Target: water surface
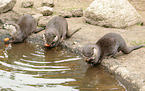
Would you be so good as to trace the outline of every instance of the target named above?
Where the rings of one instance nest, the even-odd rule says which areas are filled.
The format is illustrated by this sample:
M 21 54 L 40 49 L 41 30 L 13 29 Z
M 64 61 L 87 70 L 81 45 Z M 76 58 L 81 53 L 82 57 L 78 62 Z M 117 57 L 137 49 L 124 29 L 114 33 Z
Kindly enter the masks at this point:
M 101 66 L 93 67 L 92 67 L 84 62 L 79 56 L 72 54 L 64 49 L 60 48 L 47 49 L 42 46 L 30 44 L 28 43 L 15 44 L 11 44 L 6 46 L 4 43 L 0 42 L 0 90 L 5 91 L 52 91 L 50 90 L 57 91 L 109 91 L 125 91 L 125 90 L 121 83 L 119 82 L 115 79 L 106 71 Z

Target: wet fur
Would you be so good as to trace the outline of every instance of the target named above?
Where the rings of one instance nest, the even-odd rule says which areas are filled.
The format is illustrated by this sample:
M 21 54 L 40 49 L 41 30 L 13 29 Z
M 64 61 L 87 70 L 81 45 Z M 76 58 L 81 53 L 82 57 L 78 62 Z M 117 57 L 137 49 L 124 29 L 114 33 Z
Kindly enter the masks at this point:
M 83 48 L 82 53 L 88 58 L 89 58 L 90 61 L 87 62 L 90 63 L 94 65 L 96 64 L 100 64 L 102 60 L 106 57 L 111 57 L 115 55 L 116 53 L 120 51 L 124 53 L 124 54 L 128 54 L 134 50 L 138 49 L 144 46 L 142 45 L 138 46 L 128 47 L 125 41 L 122 37 L 121 35 L 114 33 L 109 33 L 105 35 L 97 41 L 96 45 L 89 45 Z M 92 60 L 91 56 L 95 54 L 93 54 L 93 50 L 94 48 L 98 51 L 94 59 Z
M 69 30 L 68 29 L 68 24 L 65 18 L 58 16 L 53 17 L 48 23 L 47 23 L 44 36 L 45 43 L 51 45 L 48 47 L 55 47 L 60 43 L 61 43 L 64 38 L 69 38 L 75 33 L 82 28 L 77 29 L 72 33 L 71 34 Z

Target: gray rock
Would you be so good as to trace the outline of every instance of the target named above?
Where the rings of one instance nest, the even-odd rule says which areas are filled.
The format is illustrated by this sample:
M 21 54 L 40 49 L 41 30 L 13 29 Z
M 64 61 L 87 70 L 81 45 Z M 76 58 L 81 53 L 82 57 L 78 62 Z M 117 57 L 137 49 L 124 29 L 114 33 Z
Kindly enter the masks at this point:
M 0 0 L 0 13 L 2 13 L 6 12 L 10 10 L 12 10 L 12 9 L 15 5 L 16 4 L 16 0 Z
M 22 2 L 21 5 L 22 8 L 29 8 L 33 6 L 34 4 L 34 2 L 30 1 L 26 1 L 28 2 Z
M 34 14 L 36 15 L 32 15 L 37 21 L 41 18 L 40 17 L 44 16 L 41 14 Z
M 126 0 L 97 0 L 93 1 L 87 9 L 85 13 L 86 21 L 86 22 L 94 25 L 98 25 L 106 27 L 110 27 L 123 28 L 133 25 L 137 23 L 141 23 L 142 21 L 141 17 L 132 5 Z
M 42 6 L 54 7 L 54 1 L 52 0 L 45 0 L 42 2 Z
M 82 17 L 83 15 L 83 9 L 73 9 L 75 10 L 71 10 L 72 16 L 75 17 Z
M 16 23 L 18 20 L 20 16 L 17 12 L 13 11 L 8 11 L 10 12 L 0 14 L 0 24 L 3 24 L 7 22 L 7 21 L 11 21 Z
M 50 16 L 43 16 L 39 18 L 38 22 L 38 26 L 42 27 L 46 26 L 46 25 L 48 22 L 50 18 Z
M 48 16 L 53 14 L 53 8 L 45 6 L 41 7 L 37 9 L 44 15 L 42 16 Z
M 59 12 L 59 16 L 61 16 L 65 18 L 69 18 L 72 17 L 72 13 L 65 10 Z

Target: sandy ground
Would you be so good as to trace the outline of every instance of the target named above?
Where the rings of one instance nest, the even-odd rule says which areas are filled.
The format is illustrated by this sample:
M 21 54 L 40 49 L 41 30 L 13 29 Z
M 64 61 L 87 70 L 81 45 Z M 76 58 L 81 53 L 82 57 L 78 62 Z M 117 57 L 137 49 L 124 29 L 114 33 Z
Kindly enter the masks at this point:
M 82 29 L 78 32 L 71 38 L 67 40 L 66 39 L 64 44 L 71 48 L 76 49 L 79 47 L 81 49 L 84 45 L 89 44 L 93 44 L 100 38 L 107 33 L 112 32 L 118 33 L 121 34 L 126 41 L 128 45 L 128 46 L 141 45 L 145 45 L 145 36 L 144 38 L 145 32 L 145 26 L 136 25 L 134 26 L 129 27 L 125 29 L 104 28 L 102 27 L 90 25 L 85 23 L 83 19 L 83 17 L 79 18 L 68 18 L 67 20 L 69 24 L 69 28 L 74 29 L 81 27 Z M 118 53 L 115 58 L 105 59 L 103 61 L 102 65 L 108 68 L 109 71 L 114 74 L 117 79 L 122 80 L 122 83 L 126 85 L 128 87 L 128 91 L 132 91 L 131 90 L 135 91 L 137 89 L 136 88 L 141 90 L 139 91 L 145 91 L 145 71 L 144 73 L 145 67 L 145 60 L 144 62 L 145 54 L 145 48 L 141 48 L 141 49 L 133 51 L 133 52 L 127 55 L 123 55 L 122 53 Z M 85 10 L 93 0 L 54 0 L 55 8 L 54 6 L 55 13 L 53 14 L 58 14 L 58 11 L 65 9 L 69 11 L 69 10 L 78 8 L 82 8 Z M 41 13 L 36 9 L 41 6 L 41 0 L 17 0 L 17 3 L 15 7 L 14 6 L 14 11 L 15 11 L 21 15 L 26 14 L 32 14 L 32 15 Z M 145 7 L 144 9 L 145 4 L 145 0 L 129 0 L 134 7 L 136 8 L 143 18 L 144 23 L 145 21 Z M 21 8 L 21 2 L 23 2 L 24 1 L 35 1 L 34 3 L 34 7 L 32 8 Z M 75 42 L 74 44 L 71 42 Z

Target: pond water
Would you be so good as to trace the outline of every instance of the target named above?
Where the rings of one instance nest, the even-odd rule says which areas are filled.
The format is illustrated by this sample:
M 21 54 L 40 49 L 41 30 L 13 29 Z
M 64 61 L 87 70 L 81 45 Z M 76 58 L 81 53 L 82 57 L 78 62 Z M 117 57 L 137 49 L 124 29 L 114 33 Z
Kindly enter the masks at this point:
M 107 90 L 114 91 L 125 91 L 125 89 L 121 83 L 115 79 L 106 71 L 101 66 L 93 67 L 90 66 L 83 61 L 79 56 L 72 54 L 69 52 L 61 48 L 46 49 L 43 46 L 30 44 L 28 43 L 14 44 L 10 44 L 6 46 L 4 43 L 0 42 L 0 90 L 3 91 L 55 91 L 97 91 L 109 91 Z

